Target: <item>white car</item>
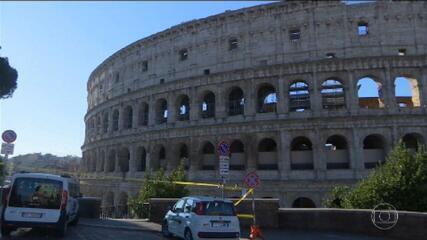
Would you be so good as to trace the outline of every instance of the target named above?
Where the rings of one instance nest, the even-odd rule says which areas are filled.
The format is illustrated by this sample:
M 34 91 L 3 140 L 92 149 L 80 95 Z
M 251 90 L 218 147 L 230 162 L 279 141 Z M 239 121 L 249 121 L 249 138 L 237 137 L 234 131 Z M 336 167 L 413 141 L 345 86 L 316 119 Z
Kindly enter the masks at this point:
M 12 176 L 11 184 L 9 188 L 4 188 L 3 205 L 1 216 L 1 232 L 2 236 L 10 235 L 10 233 L 20 227 L 33 228 L 37 228 L 41 227 L 55 229 L 58 236 L 63 237 L 66 232 L 68 224 L 73 225 L 77 224 L 79 219 L 78 212 L 79 207 L 77 198 L 81 197 L 78 181 L 68 176 L 61 176 L 49 174 L 37 173 L 17 173 Z
M 164 218 L 162 225 L 162 232 L 164 237 L 169 237 L 174 236 L 182 238 L 186 240 L 217 239 L 240 239 L 240 226 L 238 218 L 235 211 L 234 205 L 231 201 L 212 197 L 196 197 L 184 197 L 177 202 L 172 209 L 168 211 Z

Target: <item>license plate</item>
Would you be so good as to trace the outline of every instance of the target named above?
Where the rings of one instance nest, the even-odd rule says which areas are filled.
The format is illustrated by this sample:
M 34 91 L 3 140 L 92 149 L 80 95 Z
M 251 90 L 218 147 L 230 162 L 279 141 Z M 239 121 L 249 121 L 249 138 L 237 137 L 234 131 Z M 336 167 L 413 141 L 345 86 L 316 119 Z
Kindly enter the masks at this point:
M 37 213 L 27 212 L 23 212 L 22 215 L 22 217 L 29 218 L 40 218 L 42 217 L 42 213 Z
M 225 222 L 212 222 L 212 227 L 218 228 L 221 227 L 228 227 L 229 224 Z

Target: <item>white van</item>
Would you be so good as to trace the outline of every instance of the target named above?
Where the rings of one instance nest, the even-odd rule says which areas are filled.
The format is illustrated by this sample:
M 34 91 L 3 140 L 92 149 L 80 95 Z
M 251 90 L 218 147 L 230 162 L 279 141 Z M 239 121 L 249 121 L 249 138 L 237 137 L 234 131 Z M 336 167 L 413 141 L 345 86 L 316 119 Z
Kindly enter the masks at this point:
M 12 176 L 10 188 L 4 189 L 3 206 L 1 216 L 1 232 L 2 236 L 6 236 L 19 227 L 34 228 L 42 227 L 54 229 L 57 235 L 61 237 L 65 235 L 68 224 L 73 225 L 77 224 L 79 219 L 78 212 L 78 198 L 81 197 L 78 181 L 68 176 L 61 176 L 49 174 L 37 173 L 17 173 Z

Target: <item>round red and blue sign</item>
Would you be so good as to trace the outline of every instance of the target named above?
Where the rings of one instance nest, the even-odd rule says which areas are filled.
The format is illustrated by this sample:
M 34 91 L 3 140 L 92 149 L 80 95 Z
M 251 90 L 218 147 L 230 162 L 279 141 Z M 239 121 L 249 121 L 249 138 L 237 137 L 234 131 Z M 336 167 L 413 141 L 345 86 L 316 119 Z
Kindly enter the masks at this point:
M 8 143 L 12 143 L 16 140 L 17 136 L 17 134 L 12 130 L 7 130 L 2 133 L 2 138 L 4 142 Z
M 227 142 L 223 141 L 219 143 L 218 147 L 218 151 L 220 156 L 228 156 L 230 153 L 230 148 Z
M 258 175 L 254 172 L 250 172 L 244 177 L 244 181 L 246 185 L 250 188 L 254 188 L 260 184 L 260 179 Z

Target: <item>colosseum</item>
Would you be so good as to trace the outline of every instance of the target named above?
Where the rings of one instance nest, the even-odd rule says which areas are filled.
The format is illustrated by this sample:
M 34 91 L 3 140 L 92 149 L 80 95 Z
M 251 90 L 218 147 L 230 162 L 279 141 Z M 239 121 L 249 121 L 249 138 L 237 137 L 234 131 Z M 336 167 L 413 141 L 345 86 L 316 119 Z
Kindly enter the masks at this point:
M 82 186 L 86 195 L 102 197 L 104 206 L 120 206 L 137 193 L 143 176 L 163 168 L 169 171 L 177 167 L 180 160 L 184 162 L 188 180 L 200 182 L 220 182 L 217 145 L 221 140 L 230 143 L 230 168 L 229 183 L 241 185 L 243 177 L 250 171 L 256 171 L 262 180 L 255 196 L 262 198 L 278 198 L 282 207 L 320 207 L 330 188 L 340 184 L 353 184 L 368 174 L 371 169 L 386 160 L 387 154 L 396 143 L 402 140 L 408 148 L 415 149 L 427 139 L 427 3 L 422 1 L 405 2 L 397 1 L 384 1 L 347 4 L 340 1 L 288 1 L 267 4 L 231 11 L 180 24 L 132 43 L 110 56 L 92 72 L 87 83 L 88 109 L 85 117 L 86 129 L 81 170 L 87 184 Z M 212 189 L 191 188 L 194 193 L 211 194 Z M 397 83 L 407 84 L 407 93 L 403 94 Z M 229 197 L 240 193 L 227 192 Z

